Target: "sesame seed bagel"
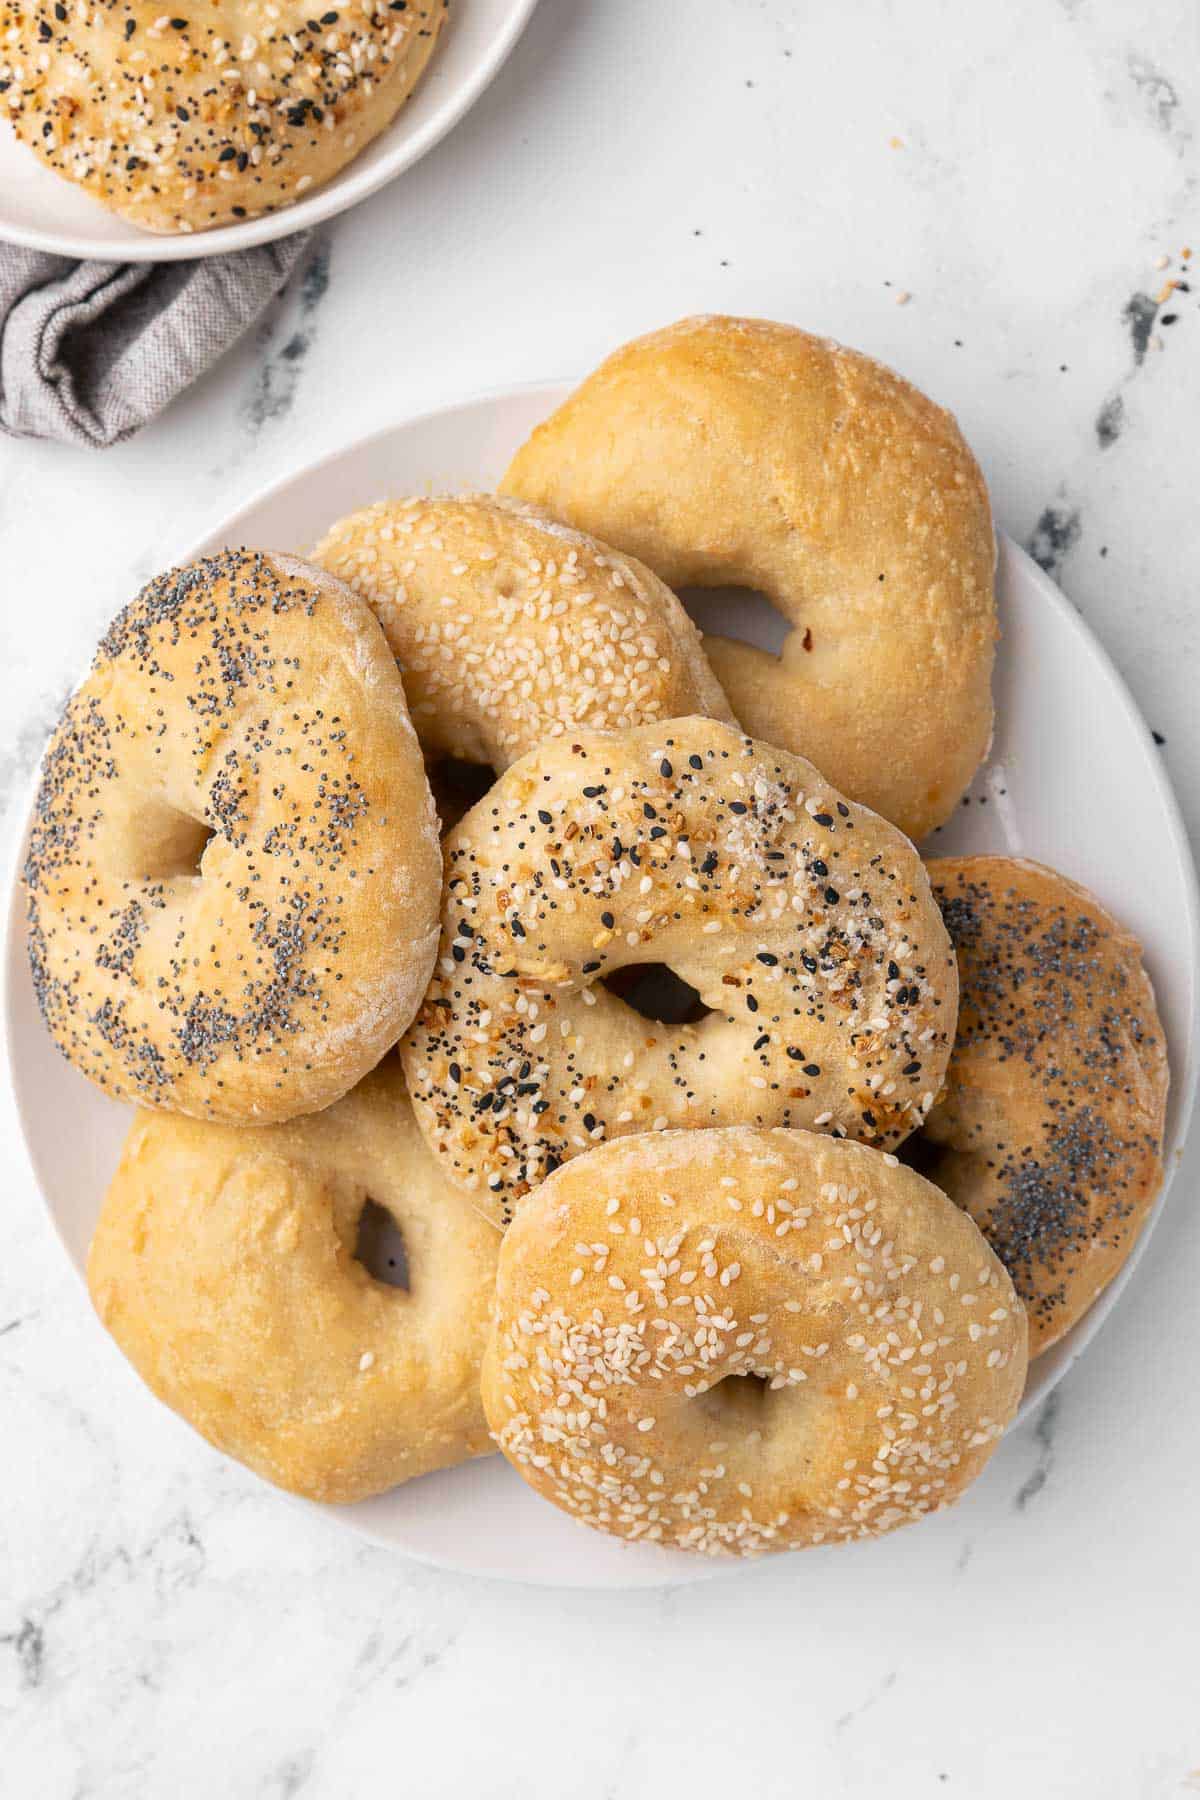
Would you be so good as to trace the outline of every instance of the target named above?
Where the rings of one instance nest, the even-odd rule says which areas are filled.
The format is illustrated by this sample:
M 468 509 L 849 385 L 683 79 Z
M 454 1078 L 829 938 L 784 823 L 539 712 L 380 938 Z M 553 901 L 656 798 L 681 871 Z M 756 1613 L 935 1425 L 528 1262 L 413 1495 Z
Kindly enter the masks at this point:
M 553 520 L 537 508 L 487 495 L 381 502 L 334 524 L 313 553 L 313 560 L 353 587 L 374 609 L 403 672 L 413 724 L 428 756 L 446 756 L 501 769 L 545 740 L 580 730 L 614 730 L 693 713 L 733 721 L 729 706 L 704 655 L 699 634 L 672 591 L 635 560 Z
M 618 349 L 533 435 L 514 458 L 502 486 L 640 558 L 673 587 L 739 586 L 763 592 L 792 627 L 778 658 L 748 644 L 710 637 L 705 647 L 739 721 L 752 735 L 808 756 L 841 789 L 919 838 L 948 817 L 988 747 L 992 723 L 990 684 L 995 635 L 993 527 L 983 478 L 953 419 L 890 370 L 855 352 L 780 323 L 719 317 L 688 319 Z
M 1000 856 L 933 860 L 927 867 L 958 953 L 961 989 L 959 1030 L 944 1089 L 912 1151 L 918 1166 L 974 1218 L 1008 1269 L 1029 1313 L 1031 1356 L 1060 1339 L 1122 1268 L 1161 1188 L 1164 1119 L 1169 1077 L 1164 1034 L 1137 941 L 1081 886 L 1037 863 Z
M 608 1144 L 562 1168 L 525 1202 L 501 1249 L 493 1327 L 482 1366 L 483 1400 L 490 1426 L 505 1455 L 537 1491 L 590 1526 L 627 1539 L 715 1555 L 747 1555 L 875 1536 L 946 1506 L 978 1475 L 1019 1404 L 1026 1370 L 1026 1325 L 1012 1282 L 969 1218 L 926 1181 L 880 1152 L 810 1132 L 740 1128 L 652 1135 Z
M 500 1238 L 443 1179 L 414 1124 L 396 1059 L 390 1058 L 348 1097 L 320 1115 L 254 1132 L 159 1114 L 140 1114 L 130 1133 L 93 1237 L 88 1266 L 89 1289 L 101 1320 L 150 1389 L 213 1444 L 279 1486 L 319 1501 L 352 1502 L 491 1449 L 477 1387 Z M 407 1255 L 409 1288 L 378 1280 L 355 1257 L 361 1217 L 369 1199 L 399 1227 Z
M 232 1123 L 269 1123 L 330 1105 L 373 1067 L 414 1016 L 436 953 L 441 862 L 433 807 L 394 659 L 369 608 L 333 578 L 287 556 L 231 549 L 153 580 L 119 615 L 97 649 L 90 674 L 68 703 L 46 753 L 24 872 L 31 968 L 43 1016 L 64 1056 L 114 1097 Z
M 894 827 L 840 796 L 809 763 L 713 721 L 694 718 L 555 740 L 516 762 L 446 838 L 442 939 L 433 982 L 401 1050 L 419 1122 L 451 1173 L 500 1222 L 557 1165 L 607 1138 L 671 1126 L 811 1125 L 883 1145 L 898 1143 L 921 1123 L 941 1084 L 955 1027 L 957 975 L 952 948 L 915 850 Z M 667 965 L 712 1011 L 693 1026 L 650 1022 L 603 985 L 615 971 L 649 963 Z
M 199 231 L 277 210 L 329 179 L 387 126 L 414 88 L 435 45 L 446 0 L 335 0 L 332 6 L 296 4 L 296 0 L 217 0 L 161 13 L 143 0 L 75 0 L 0 0 L 0 101 L 20 138 L 46 165 L 137 226 L 164 233 Z

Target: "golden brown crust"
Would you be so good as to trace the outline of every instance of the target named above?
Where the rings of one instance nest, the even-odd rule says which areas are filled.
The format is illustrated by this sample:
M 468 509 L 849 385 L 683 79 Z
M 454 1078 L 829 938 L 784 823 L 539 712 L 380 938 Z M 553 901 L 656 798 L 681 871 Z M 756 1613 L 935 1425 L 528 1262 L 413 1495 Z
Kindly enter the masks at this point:
M 31 966 L 42 1013 L 61 1050 L 75 1066 L 117 1098 L 235 1123 L 268 1123 L 319 1109 L 340 1097 L 395 1043 L 419 1003 L 435 955 L 441 866 L 433 806 L 395 663 L 370 608 L 324 572 L 285 556 L 227 551 L 157 578 L 119 615 L 97 650 L 91 672 L 71 699 L 47 750 L 24 873 Z
M 419 1123 L 452 1172 L 500 1222 L 560 1162 L 606 1138 L 666 1128 L 730 1124 L 809 1125 L 889 1146 L 919 1126 L 942 1082 L 953 1036 L 958 984 L 953 952 L 916 851 L 895 827 L 841 797 L 810 764 L 714 721 L 687 719 L 553 740 L 512 765 L 446 839 L 442 940 L 435 976 L 401 1051 Z M 613 972 L 645 963 L 669 965 L 712 1012 L 697 1025 L 651 1023 L 603 986 Z
M 503 768 L 547 739 L 582 730 L 615 730 L 682 715 L 704 715 L 732 722 L 732 712 L 704 655 L 699 634 L 672 591 L 635 560 L 555 521 L 538 508 L 487 494 L 381 502 L 335 523 L 313 553 L 313 560 L 344 581 L 371 605 L 400 664 L 415 729 L 426 753 Z
M 839 787 L 918 838 L 946 819 L 988 747 L 992 721 L 990 682 L 996 632 L 993 592 L 994 540 L 985 483 L 952 418 L 895 374 L 865 356 L 782 324 L 730 318 L 694 318 L 634 341 L 616 352 L 535 432 L 514 458 L 501 486 L 637 556 L 672 586 L 740 586 L 764 592 L 793 626 L 780 658 L 727 639 L 708 639 L 706 649 L 738 719 L 751 734 L 808 756 Z
M 951 1503 L 978 1474 L 1019 1404 L 1026 1369 L 1026 1326 L 1009 1278 L 970 1220 L 921 1178 L 878 1151 L 805 1132 L 732 1128 L 626 1139 L 595 1150 L 558 1170 L 523 1206 L 501 1249 L 495 1315 L 481 1376 L 487 1418 L 504 1452 L 535 1490 L 593 1527 L 624 1538 L 714 1555 L 746 1555 L 878 1535 Z
M 157 233 L 201 231 L 279 209 L 331 178 L 390 123 L 423 73 L 444 18 L 446 0 L 344 0 L 301 6 L 294 0 L 225 0 L 163 12 L 145 0 L 0 0 L 0 99 L 20 138 L 52 169 L 131 222 Z
M 1002 856 L 936 859 L 927 866 L 958 953 L 961 987 L 960 1026 L 943 1093 L 914 1152 L 920 1168 L 973 1216 L 1010 1272 L 1029 1312 L 1032 1356 L 1067 1332 L 1122 1267 L 1161 1188 L 1163 1126 L 1169 1075 L 1164 1036 L 1138 944 L 1084 888 L 1041 865 Z
M 90 1291 L 101 1320 L 149 1388 L 213 1444 L 283 1488 L 321 1501 L 357 1501 L 421 1474 L 489 1451 L 477 1382 L 500 1239 L 443 1179 L 416 1130 L 395 1058 L 390 1058 L 348 1097 L 323 1114 L 256 1132 L 145 1113 L 134 1123 L 96 1229 L 87 1268 Z M 410 1291 L 375 1280 L 353 1256 L 359 1213 L 368 1198 L 391 1213 L 405 1240 Z

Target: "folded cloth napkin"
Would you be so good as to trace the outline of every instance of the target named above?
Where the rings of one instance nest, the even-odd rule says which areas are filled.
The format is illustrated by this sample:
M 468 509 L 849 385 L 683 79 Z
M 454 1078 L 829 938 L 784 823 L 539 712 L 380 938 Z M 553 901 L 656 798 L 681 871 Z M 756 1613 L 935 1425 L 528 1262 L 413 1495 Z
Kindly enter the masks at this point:
M 11 434 L 108 447 L 135 433 L 211 365 L 257 318 L 286 281 L 307 247 L 308 233 L 298 233 L 268 245 L 196 261 L 156 264 L 84 262 L 0 242 L 0 428 Z

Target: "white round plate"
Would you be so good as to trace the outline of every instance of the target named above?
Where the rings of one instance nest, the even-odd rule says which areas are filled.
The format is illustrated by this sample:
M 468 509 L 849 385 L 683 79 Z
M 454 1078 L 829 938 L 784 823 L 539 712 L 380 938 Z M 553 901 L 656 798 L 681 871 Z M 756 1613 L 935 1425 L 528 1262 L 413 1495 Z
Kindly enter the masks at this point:
M 454 126 L 492 81 L 522 32 L 538 0 L 451 0 L 448 18 L 421 81 L 392 124 L 350 164 L 306 199 L 263 217 L 200 233 L 162 235 L 148 232 L 120 218 L 44 166 L 16 137 L 10 124 L 0 118 L 0 239 L 66 256 L 133 263 L 190 260 L 263 244 L 315 225 L 362 201 L 420 158 Z
M 1173 1076 L 1166 1131 L 1166 1167 L 1173 1172 L 1190 1114 L 1194 1090 L 1198 947 L 1197 879 L 1181 822 L 1150 733 L 1105 653 L 1047 576 L 1010 539 L 1001 538 L 998 582 L 1002 638 L 995 683 L 997 730 L 992 753 L 952 822 L 929 841 L 931 852 L 993 851 L 1038 858 L 1086 884 L 1142 940 L 1166 1027 Z M 365 1504 L 327 1510 L 333 1518 L 413 1555 L 449 1568 L 549 1585 L 588 1587 L 652 1586 L 701 1579 L 729 1567 L 650 1547 L 629 1548 L 580 1526 L 536 1497 L 499 1457 L 420 1479 Z M 492 488 L 525 435 L 570 391 L 557 385 L 522 389 L 429 414 L 350 446 L 272 487 L 190 549 L 181 561 L 237 543 L 304 552 L 338 515 L 390 494 Z M 130 1116 L 61 1060 L 38 1018 L 25 952 L 22 906 L 14 882 L 8 935 L 6 1030 L 11 1079 L 29 1153 L 52 1218 L 73 1263 L 82 1271 L 91 1230 Z M 1036 1363 L 1022 1409 L 1027 1416 L 1079 1355 L 1116 1302 L 1151 1232 L 1156 1209 L 1124 1271 L 1079 1325 Z M 705 597 L 705 622 L 737 636 L 755 610 L 733 596 L 716 605 Z

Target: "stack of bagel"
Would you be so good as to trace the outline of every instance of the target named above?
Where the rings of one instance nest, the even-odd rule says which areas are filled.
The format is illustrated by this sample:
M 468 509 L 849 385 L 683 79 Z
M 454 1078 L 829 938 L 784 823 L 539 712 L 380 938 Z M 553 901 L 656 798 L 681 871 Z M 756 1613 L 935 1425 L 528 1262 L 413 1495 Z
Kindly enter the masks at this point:
M 48 749 L 25 873 L 30 956 L 44 1020 L 72 1064 L 138 1112 L 95 1230 L 88 1279 L 98 1314 L 149 1387 L 215 1444 L 282 1487 L 323 1501 L 352 1502 L 498 1446 L 533 1489 L 595 1529 L 698 1554 L 749 1555 L 876 1535 L 945 1507 L 978 1475 L 1018 1408 L 1030 1361 L 1069 1330 L 1125 1260 L 1159 1190 L 1168 1063 L 1140 947 L 1085 890 L 1043 866 L 999 856 L 924 860 L 914 844 L 948 819 L 989 748 L 995 626 L 993 529 L 983 477 L 950 416 L 878 363 L 784 324 L 703 317 L 618 350 L 520 448 L 497 494 L 385 501 L 330 524 L 308 558 L 232 549 L 152 581 L 108 630 Z M 676 590 L 733 586 L 764 592 L 789 628 L 779 655 L 697 632 Z

